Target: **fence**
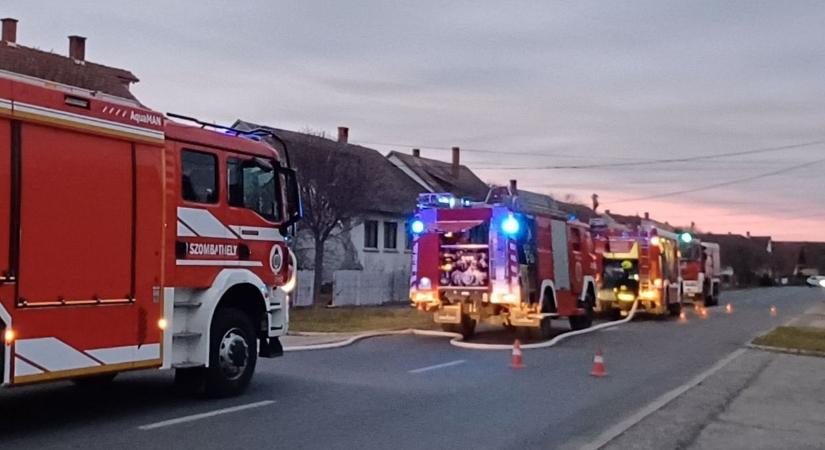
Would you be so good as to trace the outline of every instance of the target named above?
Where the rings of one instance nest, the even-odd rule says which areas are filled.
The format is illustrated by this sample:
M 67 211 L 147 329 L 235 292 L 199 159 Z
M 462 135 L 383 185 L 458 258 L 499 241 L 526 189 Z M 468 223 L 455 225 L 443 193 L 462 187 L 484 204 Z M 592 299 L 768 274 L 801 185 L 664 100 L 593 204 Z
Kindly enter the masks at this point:
M 390 302 L 399 302 L 406 301 L 409 297 L 409 280 L 410 276 L 408 271 L 380 272 L 353 270 L 342 270 L 333 272 L 332 301 L 333 306 L 347 306 L 378 305 Z M 312 270 L 298 272 L 298 282 L 292 298 L 291 306 L 311 306 L 314 275 Z
M 377 305 L 385 303 L 403 301 L 409 298 L 409 271 L 378 272 L 350 270 L 334 271 L 333 278 L 333 306 L 362 305 Z

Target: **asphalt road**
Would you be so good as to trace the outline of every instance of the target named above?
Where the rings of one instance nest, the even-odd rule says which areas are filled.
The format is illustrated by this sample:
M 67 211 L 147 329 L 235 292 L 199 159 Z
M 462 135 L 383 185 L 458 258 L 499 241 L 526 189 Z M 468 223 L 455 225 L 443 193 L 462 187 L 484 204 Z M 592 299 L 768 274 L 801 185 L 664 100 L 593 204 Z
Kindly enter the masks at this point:
M 741 346 L 757 334 L 785 322 L 825 297 L 825 290 L 808 288 L 772 288 L 724 293 L 721 307 L 710 308 L 706 320 L 689 311 L 687 323 L 646 319 L 569 340 L 551 349 L 525 351 L 525 370 L 511 370 L 508 352 L 467 351 L 450 346 L 445 339 L 408 336 L 376 338 L 342 349 L 287 354 L 283 359 L 261 360 L 250 390 L 241 397 L 216 401 L 194 399 L 173 393 L 170 373 L 147 372 L 122 375 L 109 387 L 85 390 L 66 383 L 12 389 L 0 392 L 0 448 L 20 449 L 93 448 L 117 449 L 194 448 L 202 449 L 269 448 L 377 449 L 432 448 L 577 448 L 663 394 L 683 384 Z M 595 348 L 603 347 L 608 378 L 589 377 Z M 735 309 L 728 315 L 723 306 L 729 301 Z M 770 315 L 771 304 L 779 308 L 776 318 Z M 221 411 L 239 405 L 249 409 Z M 509 335 L 500 331 L 496 338 L 509 339 Z M 559 328 L 567 328 L 567 321 L 559 321 Z

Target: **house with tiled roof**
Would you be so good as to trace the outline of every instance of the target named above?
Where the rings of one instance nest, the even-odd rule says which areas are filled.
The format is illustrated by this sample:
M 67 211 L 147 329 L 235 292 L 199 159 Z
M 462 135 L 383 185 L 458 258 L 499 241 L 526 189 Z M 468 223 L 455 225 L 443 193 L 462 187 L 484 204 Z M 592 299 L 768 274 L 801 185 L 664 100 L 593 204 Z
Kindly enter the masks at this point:
M 820 275 L 825 274 L 825 243 L 821 242 L 805 242 L 777 241 L 773 243 L 773 251 L 774 269 L 779 276 L 795 279 L 799 281 L 810 276 Z
M 414 149 L 411 155 L 392 150 L 387 156 L 387 159 L 421 187 L 422 192 L 443 193 L 451 193 L 458 197 L 465 198 L 475 201 L 484 201 L 490 187 L 466 166 L 460 163 L 460 147 L 452 147 L 452 162 L 448 162 L 422 157 L 419 149 Z
M 69 36 L 68 55 L 63 55 L 45 51 L 19 44 L 17 40 L 18 20 L 5 17 L 2 21 L 2 32 L 0 42 L 0 71 L 10 77 L 40 79 L 68 88 L 79 88 L 100 96 L 111 97 L 132 102 L 138 102 L 129 87 L 140 80 L 128 70 L 106 66 L 86 60 L 85 55 L 86 37 L 74 35 Z

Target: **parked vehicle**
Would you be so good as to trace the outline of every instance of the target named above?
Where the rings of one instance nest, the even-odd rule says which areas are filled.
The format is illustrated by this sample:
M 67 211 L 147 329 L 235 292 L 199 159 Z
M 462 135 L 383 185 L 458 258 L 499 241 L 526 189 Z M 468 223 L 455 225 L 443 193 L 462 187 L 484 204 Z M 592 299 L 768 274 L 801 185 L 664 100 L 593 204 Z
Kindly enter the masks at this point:
M 105 381 L 122 371 L 140 369 L 176 369 L 177 380 L 203 388 L 210 395 L 228 395 L 240 392 L 250 381 L 258 356 L 271 357 L 282 354 L 279 338 L 288 328 L 287 293 L 295 281 L 283 232 L 301 216 L 295 175 L 275 149 L 255 140 L 256 136 L 225 129 L 220 132 L 176 123 L 132 101 L 2 72 L 0 76 L 0 198 L 12 200 L 0 208 L 0 326 L 4 339 L 0 360 L 3 385 L 19 385 L 50 380 Z
M 812 287 L 825 287 L 825 276 L 811 276 L 806 279 L 806 284 L 807 284 Z
M 681 280 L 679 268 L 677 236 L 674 232 L 658 227 L 651 222 L 643 220 L 638 224 L 619 224 L 609 225 L 600 218 L 596 218 L 591 223 L 596 250 L 602 258 L 601 265 L 602 269 L 598 294 L 598 310 L 617 317 L 625 316 L 636 302 L 638 310 L 657 315 L 680 315 L 682 304 Z
M 718 306 L 721 290 L 721 271 L 720 248 L 718 244 L 701 241 L 689 232 L 682 232 L 678 234 L 680 261 L 680 269 L 682 280 L 682 290 L 684 298 L 694 302 L 698 300 L 702 302 L 704 306 Z
M 467 338 L 473 334 L 477 321 L 496 320 L 525 332 L 547 339 L 551 334 L 551 319 L 567 317 L 572 329 L 583 329 L 591 326 L 596 298 L 595 274 L 598 268 L 587 224 L 565 217 L 550 197 L 517 190 L 514 181 L 511 186 L 492 189 L 485 203 L 472 204 L 448 194 L 421 194 L 416 214 L 410 225 L 414 238 L 410 299 L 418 309 L 434 313 L 434 320 L 446 330 L 460 333 Z

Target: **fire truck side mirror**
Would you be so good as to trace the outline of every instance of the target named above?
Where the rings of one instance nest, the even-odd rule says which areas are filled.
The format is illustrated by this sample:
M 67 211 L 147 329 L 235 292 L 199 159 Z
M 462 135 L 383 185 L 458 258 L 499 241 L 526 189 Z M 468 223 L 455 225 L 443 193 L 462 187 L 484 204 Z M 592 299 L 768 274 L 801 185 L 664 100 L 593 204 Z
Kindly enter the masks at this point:
M 281 234 L 285 235 L 292 234 L 291 229 L 301 218 L 303 213 L 296 171 L 293 169 L 278 166 L 278 170 L 279 176 L 283 183 L 284 203 L 286 207 L 286 219 L 280 227 Z

